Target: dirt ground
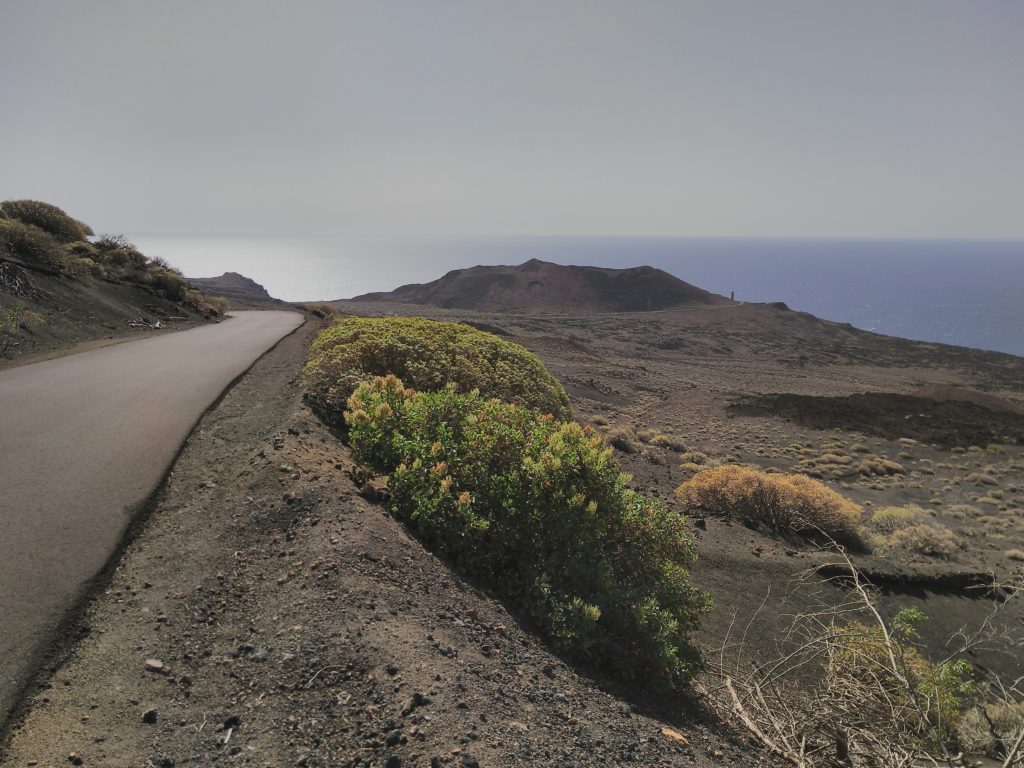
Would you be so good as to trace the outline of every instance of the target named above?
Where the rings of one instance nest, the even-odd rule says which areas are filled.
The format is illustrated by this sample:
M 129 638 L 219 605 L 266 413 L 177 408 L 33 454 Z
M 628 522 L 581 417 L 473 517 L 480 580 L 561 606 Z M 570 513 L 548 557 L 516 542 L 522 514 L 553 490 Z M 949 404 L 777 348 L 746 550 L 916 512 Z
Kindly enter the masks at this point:
M 357 487 L 346 448 L 304 407 L 297 376 L 315 327 L 309 324 L 261 360 L 200 423 L 146 516 L 81 615 L 67 624 L 67 639 L 40 675 L 7 739 L 3 766 L 303 765 L 307 766 L 564 765 L 754 766 L 771 764 L 745 737 L 715 723 L 683 701 L 650 701 L 595 680 L 559 660 L 497 603 L 457 577 L 391 518 L 371 487 Z M 344 312 L 417 314 L 466 320 L 519 341 L 537 353 L 568 388 L 577 418 L 609 434 L 636 486 L 671 503 L 673 489 L 701 467 L 731 460 L 818 476 L 868 509 L 915 503 L 925 521 L 950 529 L 957 547 L 944 559 L 891 546 L 883 531 L 857 562 L 877 580 L 886 613 L 914 604 L 931 616 L 922 637 L 940 654 L 962 626 L 978 626 L 994 607 L 992 592 L 976 585 L 1008 580 L 1022 568 L 1012 553 L 1024 547 L 1024 446 L 1011 443 L 943 447 L 911 438 L 811 426 L 787 412 L 743 412 L 729 406 L 768 394 L 837 398 L 867 392 L 909 395 L 928 387 L 976 392 L 1018 408 L 1024 401 L 1024 359 L 874 336 L 775 307 L 746 305 L 713 310 L 563 317 L 468 314 L 389 305 L 345 304 Z M 735 625 L 750 623 L 750 652 L 770 655 L 790 613 L 840 596 L 841 586 L 798 587 L 801 573 L 830 560 L 828 552 L 729 520 L 708 517 L 693 521 L 700 559 L 693 576 L 716 600 L 697 640 L 712 653 Z M 1006 675 L 1022 675 L 1024 613 L 1012 606 L 994 624 L 1000 635 L 969 658 L 977 667 Z

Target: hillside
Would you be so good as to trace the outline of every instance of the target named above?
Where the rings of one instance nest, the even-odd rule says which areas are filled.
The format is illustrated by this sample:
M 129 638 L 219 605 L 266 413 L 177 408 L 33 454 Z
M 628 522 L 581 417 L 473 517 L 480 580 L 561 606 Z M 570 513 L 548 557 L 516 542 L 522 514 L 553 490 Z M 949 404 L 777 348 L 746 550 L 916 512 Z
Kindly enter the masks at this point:
M 198 278 L 193 277 L 187 278 L 188 282 L 201 290 L 208 295 L 222 297 L 232 300 L 246 302 L 270 302 L 275 300 L 262 285 L 247 277 L 235 272 L 226 272 L 218 277 Z
M 28 200 L 0 202 L 0 366 L 53 353 L 84 342 L 100 342 L 142 332 L 158 332 L 193 323 L 215 321 L 221 318 L 224 305 L 218 300 L 209 300 L 166 262 L 146 256 L 122 236 L 95 237 L 91 228 L 51 204 Z
M 729 305 L 729 300 L 689 284 L 659 269 L 647 266 L 624 269 L 561 265 L 532 259 L 518 266 L 479 266 L 450 272 L 437 280 L 423 284 L 408 284 L 390 292 L 365 294 L 353 301 L 376 301 L 426 305 L 442 308 L 484 311 L 539 313 L 586 311 L 595 312 L 631 312 L 660 310 L 688 306 Z

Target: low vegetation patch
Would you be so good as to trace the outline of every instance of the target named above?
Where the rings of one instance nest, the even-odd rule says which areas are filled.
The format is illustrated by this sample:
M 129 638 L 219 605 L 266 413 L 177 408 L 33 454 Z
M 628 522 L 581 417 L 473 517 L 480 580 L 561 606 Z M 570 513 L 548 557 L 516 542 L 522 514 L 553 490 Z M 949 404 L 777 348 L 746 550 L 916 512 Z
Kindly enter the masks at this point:
M 822 533 L 837 540 L 856 541 L 862 513 L 860 507 L 816 480 L 797 474 L 773 474 L 737 465 L 724 465 L 699 472 L 677 489 L 676 494 L 685 511 L 701 508 L 719 515 L 754 519 L 777 531 L 794 531 L 807 534 Z
M 478 392 L 461 393 L 453 385 L 436 392 L 415 392 L 393 375 L 360 384 L 349 400 L 345 418 L 355 458 L 389 477 L 392 511 L 463 571 L 499 593 L 561 651 L 624 678 L 671 688 L 686 683 L 701 666 L 700 655 L 689 639 L 700 615 L 708 608 L 709 598 L 692 585 L 688 570 L 696 556 L 684 516 L 628 487 L 605 440 L 587 428 L 520 405 L 487 398 Z
M 360 384 L 377 376 L 393 374 L 415 390 L 436 392 L 449 384 L 463 394 L 478 389 L 484 397 L 493 397 L 561 418 L 570 417 L 568 397 L 559 382 L 550 374 L 537 357 L 521 346 L 467 325 L 416 318 L 393 317 L 375 318 L 349 317 L 320 333 L 311 347 L 310 358 L 304 370 L 308 391 L 316 404 L 327 413 L 342 414 L 349 397 Z
M 969 663 L 955 656 L 936 663 L 927 657 L 917 629 L 928 618 L 916 608 L 902 610 L 886 621 L 875 603 L 875 592 L 865 588 L 851 562 L 847 561 L 855 588 L 851 601 L 823 610 L 819 608 L 794 616 L 777 658 L 748 667 L 745 657 L 733 650 L 721 653 L 723 685 L 729 696 L 728 713 L 750 732 L 753 738 L 788 763 L 803 768 L 834 768 L 838 766 L 871 766 L 875 768 L 909 768 L 916 766 L 961 765 L 958 753 L 963 744 L 965 713 L 978 695 L 974 671 Z
M 933 557 L 950 558 L 959 548 L 959 541 L 954 533 L 947 527 L 930 523 L 917 523 L 897 529 L 889 538 L 890 544 L 894 547 Z
M 825 686 L 837 700 L 845 700 L 851 710 L 860 709 L 862 715 L 879 723 L 895 718 L 901 721 L 900 726 L 924 741 L 936 737 L 951 744 L 965 706 L 973 692 L 970 665 L 961 660 L 936 664 L 927 659 L 914 644 L 918 636 L 917 627 L 927 618 L 917 609 L 905 609 L 895 615 L 888 628 L 856 621 L 833 627 L 834 641 L 828 645 Z
M 331 319 L 338 316 L 337 310 L 333 305 L 326 303 L 309 303 L 304 305 L 305 310 L 309 312 L 319 319 Z
M 926 514 L 925 510 L 916 505 L 906 505 L 904 506 L 890 506 L 881 508 L 873 512 L 871 516 L 871 523 L 874 528 L 886 533 L 890 533 L 917 523 Z
M 965 712 L 961 720 L 959 731 L 962 745 L 971 752 L 1001 758 L 1008 754 L 1017 738 L 1024 728 L 1024 702 L 1011 700 L 997 700 L 978 704 Z
M 637 437 L 641 442 L 655 447 L 667 449 L 677 453 L 684 453 L 687 449 L 685 442 L 681 437 L 674 435 L 664 433 L 656 429 L 646 429 L 637 433 Z
M 903 474 L 905 471 L 904 467 L 898 463 L 885 458 L 869 458 L 861 462 L 858 467 L 860 474 L 866 476 L 885 476 L 899 474 Z
M 92 229 L 87 225 L 70 217 L 58 207 L 44 202 L 29 200 L 10 200 L 0 203 L 0 219 L 15 220 L 42 230 L 60 243 L 67 243 L 84 240 L 93 233 Z

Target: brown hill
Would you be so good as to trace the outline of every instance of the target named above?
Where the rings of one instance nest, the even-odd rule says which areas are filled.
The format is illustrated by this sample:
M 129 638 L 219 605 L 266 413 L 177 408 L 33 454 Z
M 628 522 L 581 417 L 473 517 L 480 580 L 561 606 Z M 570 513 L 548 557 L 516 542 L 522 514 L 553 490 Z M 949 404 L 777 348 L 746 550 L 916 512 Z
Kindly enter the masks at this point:
M 199 278 L 187 278 L 188 282 L 199 288 L 208 295 L 219 296 L 234 300 L 260 302 L 274 300 L 264 287 L 251 279 L 235 272 L 226 272 L 219 277 Z
M 438 307 L 503 312 L 548 312 L 573 311 L 618 312 L 653 311 L 689 305 L 717 305 L 730 303 L 728 299 L 693 286 L 659 269 L 647 266 L 619 269 L 559 265 L 532 259 L 518 266 L 479 266 L 450 272 L 439 279 L 425 284 L 409 284 L 390 292 L 364 294 L 353 299 L 359 301 L 382 301 L 429 305 Z

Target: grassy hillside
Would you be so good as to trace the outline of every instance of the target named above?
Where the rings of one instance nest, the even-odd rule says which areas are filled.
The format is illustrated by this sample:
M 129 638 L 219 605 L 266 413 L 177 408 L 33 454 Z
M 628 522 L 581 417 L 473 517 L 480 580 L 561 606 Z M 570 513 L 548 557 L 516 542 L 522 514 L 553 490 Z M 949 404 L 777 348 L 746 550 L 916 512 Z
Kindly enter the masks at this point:
M 162 259 L 146 256 L 122 235 L 95 236 L 92 229 L 52 204 L 25 199 L 0 202 L 0 359 L 12 359 L 67 346 L 77 342 L 143 330 L 164 328 L 179 323 L 217 320 L 223 315 L 224 301 L 208 298 Z

